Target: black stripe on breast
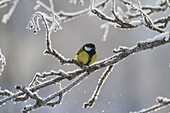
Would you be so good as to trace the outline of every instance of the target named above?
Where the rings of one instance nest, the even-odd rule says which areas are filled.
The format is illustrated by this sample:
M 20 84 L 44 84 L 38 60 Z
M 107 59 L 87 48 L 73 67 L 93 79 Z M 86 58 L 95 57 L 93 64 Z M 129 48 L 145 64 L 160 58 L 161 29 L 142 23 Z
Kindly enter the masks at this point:
M 97 52 L 93 49 L 89 52 L 87 52 L 89 56 L 89 59 L 86 65 L 89 65 L 92 59 L 92 58 L 96 53 Z
M 96 52 L 95 49 L 93 49 L 89 52 L 88 53 L 90 58 L 94 57 L 92 56 L 95 55 Z
M 93 58 L 89 58 L 88 62 L 84 65 L 89 65 L 92 59 Z

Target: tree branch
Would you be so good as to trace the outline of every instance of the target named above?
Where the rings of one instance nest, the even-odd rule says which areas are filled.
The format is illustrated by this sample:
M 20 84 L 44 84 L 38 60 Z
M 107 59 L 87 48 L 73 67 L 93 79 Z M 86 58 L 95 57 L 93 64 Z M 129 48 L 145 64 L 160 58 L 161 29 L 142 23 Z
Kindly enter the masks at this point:
M 168 106 L 169 104 L 170 106 L 170 99 L 163 97 L 157 97 L 156 100 L 159 104 L 154 105 L 146 109 L 144 109 L 138 112 L 129 112 L 132 113 L 149 113 L 159 110 Z
M 95 100 L 96 100 L 102 86 L 110 73 L 113 69 L 114 66 L 113 65 L 109 65 L 101 77 L 95 91 L 93 94 L 93 95 L 90 100 L 86 103 L 84 104 L 84 108 L 91 107 L 94 105 Z
M 25 108 L 24 111 L 30 111 L 39 107 L 48 105 L 50 105 L 46 103 L 50 102 L 53 99 L 57 97 L 61 98 L 59 99 L 60 101 L 63 96 L 61 97 L 58 95 L 62 95 L 66 93 L 70 90 L 85 78 L 94 72 L 110 65 L 113 65 L 118 63 L 125 58 L 130 55 L 144 50 L 151 49 L 166 44 L 170 42 L 169 33 L 164 33 L 162 34 L 157 36 L 152 39 L 148 40 L 149 41 L 138 42 L 136 46 L 128 48 L 122 47 L 116 50 L 113 51 L 118 53 L 108 58 L 95 63 L 87 69 L 80 69 L 73 72 L 68 73 L 68 75 L 73 75 L 73 78 L 83 73 L 78 79 L 74 81 L 66 87 L 60 91 L 49 96 L 46 99 L 42 100 L 42 105 L 41 103 L 38 107 L 36 104 Z M 68 76 L 61 76 L 61 75 L 52 79 L 39 84 L 30 88 L 29 89 L 30 92 L 32 92 L 36 91 L 40 89 L 56 83 L 60 82 L 65 79 L 67 79 Z M 11 96 L 5 98 L 1 100 L 0 101 L 0 105 L 16 98 L 27 93 L 23 92 L 18 92 L 16 93 L 15 93 Z M 88 73 L 89 72 L 91 73 Z
M 25 106 L 22 112 L 25 113 L 44 106 L 48 106 L 53 107 L 56 105 L 60 104 L 65 94 L 67 94 L 72 88 L 76 86 L 82 81 L 93 73 L 102 69 L 103 68 L 107 68 L 103 74 L 100 79 L 98 84 L 90 100 L 86 103 L 84 107 L 92 107 L 100 92 L 100 90 L 106 79 L 109 75 L 113 68 L 115 64 L 117 64 L 124 59 L 124 60 L 129 56 L 142 51 L 155 48 L 166 44 L 170 43 L 170 36 L 169 32 L 166 32 L 154 25 L 155 24 L 163 23 L 164 24 L 161 28 L 165 28 L 169 21 L 169 16 L 161 19 L 159 19 L 153 22 L 144 10 L 152 10 L 142 7 L 138 0 L 139 8 L 132 4 L 126 1 L 121 1 L 126 5 L 130 6 L 131 9 L 139 12 L 143 20 L 139 20 L 128 22 L 126 22 L 117 14 L 115 6 L 115 1 L 113 0 L 112 9 L 112 13 L 114 18 L 107 16 L 100 10 L 104 8 L 111 0 L 106 0 L 99 3 L 95 5 L 93 0 L 90 6 L 90 9 L 86 9 L 75 13 L 66 13 L 61 11 L 57 14 L 54 10 L 53 1 L 49 0 L 51 6 L 48 6 L 38 0 L 37 4 L 47 10 L 50 13 L 46 13 L 39 11 L 35 12 L 30 20 L 28 25 L 28 29 L 32 30 L 36 33 L 41 30 L 40 28 L 39 21 L 42 21 L 46 30 L 45 41 L 46 48 L 44 52 L 44 55 L 48 54 L 56 58 L 62 64 L 73 64 L 77 66 L 77 69 L 72 71 L 66 72 L 60 69 L 56 71 L 51 70 L 50 72 L 36 73 L 33 79 L 30 83 L 28 87 L 22 86 L 16 86 L 16 89 L 20 91 L 13 93 L 5 89 L 4 91 L 0 90 L 0 95 L 4 97 L 4 98 L 0 100 L 0 106 L 10 101 L 16 101 L 14 102 L 25 101 L 31 99 L 35 100 L 35 104 Z M 113 51 L 114 55 L 97 62 L 89 66 L 86 66 L 79 63 L 74 59 L 67 59 L 56 50 L 52 48 L 51 37 L 51 33 L 61 29 L 60 23 L 64 22 L 68 20 L 88 13 L 90 11 L 96 15 L 100 18 L 109 22 L 117 24 L 119 28 L 124 28 L 128 29 L 137 27 L 141 25 L 144 25 L 149 28 L 160 33 L 151 39 L 144 41 L 138 42 L 135 46 L 131 47 L 125 47 L 121 46 Z M 42 98 L 39 94 L 39 90 L 48 86 L 53 85 L 57 83 L 60 84 L 64 80 L 72 80 L 76 79 L 65 87 L 54 93 L 49 95 L 45 98 Z M 157 98 L 158 102 L 162 104 L 159 105 L 145 110 L 147 111 L 152 111 L 156 109 L 160 108 L 169 104 L 169 99 Z M 52 78 L 48 80 L 42 81 L 43 78 L 46 78 L 50 76 Z M 153 11 L 162 11 L 162 9 L 157 10 L 157 8 Z M 107 33 L 109 27 L 106 27 Z M 164 4 L 159 5 L 164 7 Z

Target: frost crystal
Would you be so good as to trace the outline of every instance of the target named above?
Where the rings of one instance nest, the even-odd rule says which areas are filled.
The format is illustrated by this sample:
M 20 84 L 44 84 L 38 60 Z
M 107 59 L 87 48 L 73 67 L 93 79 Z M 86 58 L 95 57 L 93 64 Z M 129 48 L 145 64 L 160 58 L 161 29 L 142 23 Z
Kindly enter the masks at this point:
M 3 54 L 1 52 L 1 48 L 0 50 L 0 75 L 1 75 L 4 69 L 4 67 L 6 64 L 5 58 Z

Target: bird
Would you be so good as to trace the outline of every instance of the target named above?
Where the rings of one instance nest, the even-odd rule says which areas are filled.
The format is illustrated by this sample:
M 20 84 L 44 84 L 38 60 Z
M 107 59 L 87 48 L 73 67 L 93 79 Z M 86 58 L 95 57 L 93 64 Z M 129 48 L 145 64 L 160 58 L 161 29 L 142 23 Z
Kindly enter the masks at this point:
M 80 63 L 88 66 L 95 62 L 97 58 L 96 48 L 94 44 L 92 43 L 88 43 L 84 44 L 80 49 L 79 48 L 75 56 L 75 59 L 78 60 L 76 61 Z

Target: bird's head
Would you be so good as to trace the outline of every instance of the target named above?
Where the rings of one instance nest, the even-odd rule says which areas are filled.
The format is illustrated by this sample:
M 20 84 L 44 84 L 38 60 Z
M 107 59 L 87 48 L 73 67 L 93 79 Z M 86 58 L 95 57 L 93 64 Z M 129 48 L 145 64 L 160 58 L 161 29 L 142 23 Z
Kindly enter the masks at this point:
M 88 43 L 84 45 L 83 48 L 85 51 L 89 52 L 94 49 L 95 50 L 96 49 L 95 45 L 91 43 Z

